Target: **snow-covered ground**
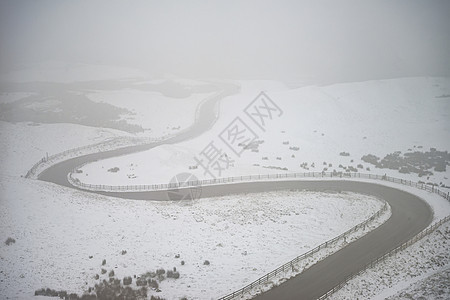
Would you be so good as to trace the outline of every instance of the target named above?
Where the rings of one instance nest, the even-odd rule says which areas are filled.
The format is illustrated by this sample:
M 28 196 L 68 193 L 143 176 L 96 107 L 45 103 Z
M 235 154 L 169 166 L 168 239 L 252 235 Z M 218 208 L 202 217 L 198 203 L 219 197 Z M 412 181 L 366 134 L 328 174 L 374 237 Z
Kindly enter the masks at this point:
M 176 266 L 181 274 L 180 280 L 164 280 L 160 285 L 161 295 L 170 299 L 186 296 L 190 299 L 205 299 L 216 298 L 238 288 L 325 241 L 331 239 L 369 217 L 382 206 L 381 202 L 372 197 L 355 194 L 335 194 L 287 191 L 283 192 L 197 200 L 189 205 L 184 205 L 174 202 L 157 202 L 116 199 L 80 192 L 46 183 L 14 177 L 3 177 L 1 181 L 1 234 L 3 238 L 12 237 L 17 242 L 9 246 L 2 243 L 0 247 L 1 278 L 2 282 L 0 293 L 2 298 L 21 299 L 29 298 L 37 288 L 48 287 L 80 293 L 96 283 L 93 276 L 100 273 L 102 258 L 107 260 L 106 269 L 115 271 L 117 278 L 136 275 L 161 268 L 170 269 Z M 204 266 L 204 260 L 209 260 L 212 265 Z M 121 250 L 127 250 L 127 255 L 121 255 Z M 181 260 L 186 262 L 185 266 L 180 265 Z
M 211 130 L 198 138 L 174 145 L 167 145 L 149 150 L 145 152 L 95 162 L 82 167 L 83 173 L 76 175 L 83 183 L 114 185 L 124 185 L 162 183 L 168 183 L 174 175 L 183 172 L 191 172 L 198 178 L 211 178 L 201 166 L 193 170 L 188 167 L 198 165 L 194 157 L 202 158 L 201 152 L 212 142 L 233 160 L 232 166 L 219 172 L 212 172 L 217 177 L 225 177 L 252 174 L 263 174 L 287 172 L 328 171 L 344 171 L 339 166 L 352 166 L 362 172 L 374 172 L 411 180 L 439 183 L 450 185 L 450 168 L 445 172 L 436 172 L 429 178 L 419 178 L 416 173 L 402 174 L 396 170 L 379 169 L 361 160 L 362 155 L 373 154 L 382 158 L 386 155 L 398 151 L 428 151 L 433 147 L 446 152 L 450 147 L 450 98 L 440 96 L 450 94 L 450 78 L 404 78 L 388 80 L 341 84 L 323 87 L 307 87 L 290 90 L 280 83 L 264 81 L 241 82 L 242 93 L 228 98 L 221 103 L 220 118 Z M 259 152 L 244 151 L 240 157 L 233 153 L 218 136 L 234 118 L 239 117 L 258 134 L 258 140 L 264 141 L 259 147 Z M 266 132 L 260 131 L 242 111 L 256 96 L 262 90 L 266 90 L 268 95 L 283 111 L 282 115 L 267 121 Z M 118 166 L 119 172 L 113 173 L 107 171 Z M 350 156 L 341 156 L 340 152 L 347 152 Z M 297 146 L 298 150 L 289 149 Z M 304 163 L 308 164 L 304 167 L 300 166 Z
M 125 108 L 133 113 L 122 116 L 128 123 L 142 126 L 146 130 L 151 130 L 152 136 L 162 135 L 175 132 L 188 127 L 195 121 L 195 113 L 198 106 L 204 99 L 216 93 L 197 93 L 185 98 L 169 98 L 157 92 L 152 91 L 130 90 L 106 91 L 98 91 L 87 95 L 88 98 L 95 102 L 104 102 L 118 107 Z M 158 116 L 164 116 L 165 121 L 163 123 Z
M 392 300 L 395 299 L 412 299 L 410 298 L 419 299 L 446 299 L 450 293 L 450 287 L 448 283 L 450 280 L 449 268 L 448 267 L 445 269 L 437 272 L 431 275 L 424 279 L 418 281 L 392 296 L 386 299 Z M 449 252 L 447 248 L 446 253 Z
M 375 229 L 388 220 L 391 216 L 390 206 L 386 203 L 386 206 L 377 212 L 373 219 L 368 219 L 363 227 L 359 226 L 353 228 L 334 241 L 333 240 L 327 241 L 326 245 L 323 244 L 314 249 L 311 249 L 312 253 L 311 255 L 306 255 L 301 259 L 291 265 L 289 261 L 284 264 L 281 272 L 266 280 L 261 284 L 257 285 L 242 295 L 239 299 L 252 299 L 257 295 L 267 291 L 281 284 L 303 272 L 314 264 L 345 247 L 349 244 L 360 238 L 369 232 Z
M 2 153 L 0 175 L 15 176 L 25 175 L 30 168 L 38 161 L 45 156 L 59 153 L 66 150 L 89 145 L 105 141 L 113 138 L 122 137 L 131 137 L 132 135 L 121 131 L 110 129 L 89 127 L 80 125 L 68 124 L 61 124 L 11 123 L 0 121 L 0 152 Z
M 331 239 L 369 217 L 382 206 L 376 198 L 352 194 L 322 194 L 299 192 L 289 192 L 198 200 L 186 206 L 180 204 L 121 200 L 88 194 L 38 181 L 28 180 L 21 177 L 37 161 L 44 156 L 122 136 L 135 136 L 121 131 L 70 124 L 1 123 L 1 158 L 2 171 L 0 175 L 1 207 L 1 235 L 5 238 L 12 237 L 17 241 L 11 245 L 1 244 L 1 297 L 17 299 L 33 298 L 34 290 L 45 287 L 81 293 L 96 282 L 92 276 L 100 272 L 102 258 L 108 259 L 105 268 L 114 269 L 118 277 L 143 273 L 162 267 L 167 269 L 176 266 L 182 275 L 178 281 L 165 280 L 161 285 L 162 295 L 170 299 L 186 295 L 190 298 L 218 297 L 240 287 L 243 282 L 247 282 L 327 240 Z M 193 111 L 184 110 L 185 115 L 193 121 Z M 202 264 L 206 258 L 212 263 L 209 267 Z M 14 102 L 22 97 L 7 99 Z M 187 263 L 183 266 L 179 263 L 182 259 Z M 180 259 L 174 259 L 175 254 L 180 254 Z M 128 250 L 122 257 L 121 250 Z M 277 259 L 273 259 L 273 253 L 277 253 Z M 275 237 L 278 243 L 271 243 Z M 289 230 L 283 230 L 289 224 Z
M 432 233 L 414 244 L 382 262 L 369 269 L 357 277 L 349 281 L 345 286 L 330 297 L 330 299 L 442 299 L 448 299 L 450 292 L 449 284 L 450 252 L 450 222 L 446 222 Z
M 45 124 L 0 122 L 0 166 L 0 230 L 2 238 L 13 237 L 17 242 L 9 246 L 0 244 L 0 298 L 27 299 L 37 288 L 48 287 L 81 293 L 95 283 L 93 276 L 100 272 L 102 258 L 107 260 L 106 268 L 115 270 L 117 277 L 137 275 L 160 268 L 177 267 L 181 274 L 180 280 L 163 280 L 159 295 L 171 299 L 184 296 L 201 299 L 216 298 L 244 285 L 319 244 L 336 236 L 372 215 L 383 205 L 373 197 L 345 193 L 341 194 L 314 193 L 295 191 L 196 200 L 188 205 L 166 202 L 136 201 L 117 199 L 86 193 L 20 177 L 47 152 L 51 154 L 121 136 L 134 136 L 121 131 L 68 124 Z M 200 137 L 175 145 L 166 145 L 141 153 L 95 162 L 84 167 L 79 179 L 86 183 L 117 185 L 167 183 L 178 172 L 192 172 L 199 178 L 209 178 L 201 168 L 189 169 L 211 141 L 228 153 L 234 163 L 218 177 L 253 174 L 332 170 L 340 171 L 338 164 L 368 167 L 374 172 L 417 181 L 422 179 L 413 174 L 401 174 L 395 170 L 377 169 L 361 161 L 361 156 L 370 153 L 381 157 L 394 151 L 427 150 L 432 147 L 442 150 L 450 150 L 449 98 L 450 78 L 406 78 L 327 86 L 290 89 L 281 83 L 270 81 L 241 81 L 242 92 L 221 102 L 220 117 L 212 129 Z M 259 145 L 259 152 L 246 151 L 240 156 L 232 154 L 219 136 L 235 117 L 240 117 L 264 142 Z M 103 101 L 120 106 L 120 97 L 131 99 L 137 117 L 131 121 L 144 126 L 146 111 L 161 118 L 161 130 L 170 125 L 144 101 L 150 92 L 131 90 L 91 91 L 89 97 L 95 101 Z M 259 130 L 243 111 L 262 89 L 284 112 L 268 122 L 265 131 Z M 412 191 L 427 200 L 436 212 L 435 219 L 449 214 L 450 205 L 436 195 L 406 187 L 399 187 Z M 427 181 L 450 185 L 448 167 L 446 172 L 435 172 Z M 178 120 L 187 126 L 193 118 L 194 108 L 187 104 Z M 4 94 L 1 102 L 12 102 L 28 95 Z M 20 74 L 16 76 L 33 82 L 34 78 Z M 44 78 L 57 81 L 50 71 Z M 81 80 L 70 76 L 63 82 Z M 192 103 L 199 104 L 200 98 L 192 97 Z M 116 173 L 106 171 L 115 167 L 121 170 Z M 204 266 L 203 260 L 209 260 L 212 265 Z M 345 150 L 350 156 L 340 156 Z M 170 104 L 182 103 L 174 99 Z M 447 260 L 441 260 L 448 267 Z
M 72 123 L 94 126 L 106 126 L 135 133 L 140 136 L 157 138 L 164 135 L 176 133 L 187 128 L 194 122 L 198 105 L 207 98 L 220 92 L 220 88 L 210 81 L 181 79 L 171 76 L 161 79 L 153 79 L 143 72 L 127 68 L 56 62 L 47 62 L 28 66 L 22 69 L 0 72 L 1 89 L 0 94 L 0 104 L 4 110 L 0 117 L 4 120 L 10 118 L 15 121 L 23 121 L 23 116 L 35 114 L 47 123 L 55 122 L 59 123 L 69 116 Z M 96 110 L 99 125 L 92 125 L 91 115 L 81 109 L 75 109 L 67 102 L 81 101 L 87 110 Z M 22 100 L 21 104 L 17 104 L 18 100 Z

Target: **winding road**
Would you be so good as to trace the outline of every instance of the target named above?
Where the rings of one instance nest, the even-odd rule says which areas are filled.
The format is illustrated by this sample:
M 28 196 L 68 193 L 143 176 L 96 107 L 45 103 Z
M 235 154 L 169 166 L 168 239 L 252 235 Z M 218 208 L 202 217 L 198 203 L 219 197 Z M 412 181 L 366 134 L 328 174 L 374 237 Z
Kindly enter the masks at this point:
M 254 299 L 315 299 L 324 294 L 353 273 L 359 271 L 369 262 L 381 256 L 416 235 L 431 223 L 433 216 L 432 209 L 420 198 L 407 192 L 375 183 L 352 181 L 326 180 L 307 181 L 287 180 L 286 181 L 250 182 L 208 186 L 202 186 L 202 197 L 213 197 L 232 194 L 265 192 L 277 190 L 293 189 L 319 191 L 347 191 L 372 195 L 386 200 L 391 207 L 392 215 L 390 219 L 374 230 L 337 252 L 312 266 L 301 274 L 270 290 Z M 67 160 L 56 164 L 43 171 L 37 179 L 64 186 L 74 188 L 67 180 L 67 174 L 82 164 L 98 160 L 147 150 L 163 144 L 175 143 L 194 138 L 212 127 L 217 118 L 216 112 L 219 101 L 223 98 L 236 92 L 236 87 L 228 86 L 223 93 L 203 103 L 198 111 L 198 117 L 196 121 L 190 128 L 167 140 L 150 144 L 85 155 Z M 148 191 L 146 192 L 97 192 L 108 196 L 132 199 L 138 199 L 167 200 L 167 191 Z

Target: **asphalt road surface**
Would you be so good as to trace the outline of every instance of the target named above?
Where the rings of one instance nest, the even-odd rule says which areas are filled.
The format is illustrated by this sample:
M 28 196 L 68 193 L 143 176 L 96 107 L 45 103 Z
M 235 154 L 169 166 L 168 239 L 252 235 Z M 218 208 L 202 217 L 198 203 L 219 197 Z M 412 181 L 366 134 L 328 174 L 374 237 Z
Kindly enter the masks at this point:
M 392 215 L 390 219 L 376 229 L 332 255 L 317 263 L 299 275 L 255 298 L 259 300 L 268 299 L 316 299 L 331 289 L 351 274 L 360 270 L 370 261 L 379 257 L 411 238 L 429 225 L 433 217 L 432 209 L 421 199 L 409 193 L 393 188 L 374 183 L 370 183 L 351 181 L 319 181 L 300 181 L 289 180 L 283 181 L 238 183 L 208 186 L 202 186 L 202 197 L 213 197 L 234 194 L 267 192 L 277 190 L 297 190 L 330 191 L 338 192 L 347 191 L 371 195 L 384 199 L 388 202 L 392 210 Z M 67 180 L 67 174 L 73 169 L 85 163 L 107 158 L 143 151 L 164 144 L 181 142 L 199 135 L 211 127 L 217 118 L 216 106 L 222 97 L 217 97 L 202 104 L 199 113 L 200 117 L 196 123 L 187 130 L 168 140 L 141 146 L 136 146 L 110 151 L 85 155 L 67 160 L 50 167 L 40 174 L 38 179 L 73 188 Z M 109 196 L 131 199 L 148 200 L 168 200 L 168 191 L 150 191 L 148 192 L 97 192 Z

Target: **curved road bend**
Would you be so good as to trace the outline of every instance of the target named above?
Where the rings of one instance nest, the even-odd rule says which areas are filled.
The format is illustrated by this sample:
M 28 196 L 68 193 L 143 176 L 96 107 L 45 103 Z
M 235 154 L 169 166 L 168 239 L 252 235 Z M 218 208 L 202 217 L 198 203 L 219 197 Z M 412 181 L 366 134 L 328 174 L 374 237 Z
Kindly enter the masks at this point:
M 194 138 L 200 135 L 211 128 L 217 120 L 218 116 L 216 113 L 220 100 L 228 96 L 235 94 L 238 90 L 237 86 L 230 84 L 221 84 L 223 89 L 221 94 L 206 101 L 199 107 L 197 120 L 188 128 L 178 133 L 174 137 L 161 141 L 142 145 L 125 147 L 123 148 L 97 153 L 88 154 L 63 161 L 48 168 L 38 175 L 38 179 L 43 181 L 52 182 L 64 186 L 74 188 L 67 180 L 67 174 L 72 170 L 82 164 L 108 158 L 115 157 L 148 150 L 163 144 L 174 144 Z
M 337 252 L 312 266 L 303 273 L 268 291 L 254 298 L 256 300 L 281 299 L 316 299 L 330 290 L 344 280 L 350 275 L 362 269 L 366 264 L 412 238 L 431 223 L 433 216 L 433 211 L 424 201 L 415 195 L 393 188 L 373 183 L 368 183 L 347 181 L 319 182 L 304 182 L 299 185 L 307 189 L 342 190 L 373 195 L 386 200 L 391 207 L 392 215 L 390 219 L 374 230 Z M 299 187 L 295 182 L 285 182 L 286 186 Z
M 332 255 L 317 263 L 301 274 L 255 298 L 259 300 L 272 299 L 316 299 L 331 289 L 351 274 L 360 270 L 364 265 L 382 255 L 411 238 L 429 225 L 432 221 L 433 213 L 430 207 L 418 197 L 406 192 L 378 184 L 352 181 L 294 181 L 289 181 L 236 183 L 202 187 L 202 197 L 212 197 L 233 194 L 264 192 L 291 189 L 319 191 L 347 191 L 371 195 L 384 199 L 390 204 L 392 211 L 392 217 L 386 222 L 371 232 Z M 122 149 L 85 155 L 62 162 L 50 167 L 39 175 L 39 179 L 74 188 L 67 180 L 67 174 L 74 168 L 84 163 L 146 150 L 167 143 L 174 143 L 194 137 L 213 125 L 215 120 L 214 107 L 220 99 L 215 98 L 201 105 L 199 120 L 187 130 L 168 140 L 146 145 L 128 147 Z M 149 200 L 167 200 L 167 191 L 150 191 L 148 192 L 127 192 L 123 193 L 107 192 L 99 193 L 110 196 L 130 199 Z

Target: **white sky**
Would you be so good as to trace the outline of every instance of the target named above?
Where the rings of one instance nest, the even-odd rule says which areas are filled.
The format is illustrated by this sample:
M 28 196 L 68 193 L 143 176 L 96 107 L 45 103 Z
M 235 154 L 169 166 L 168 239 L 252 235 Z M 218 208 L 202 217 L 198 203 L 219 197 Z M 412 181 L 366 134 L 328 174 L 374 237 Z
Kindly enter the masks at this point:
M 360 80 L 403 76 L 450 75 L 450 1 L 424 0 L 325 1 L 197 1 L 95 1 L 1 0 L 0 5 L 0 67 L 9 68 L 12 64 L 51 60 L 92 63 L 137 67 L 155 74 L 170 73 L 185 77 L 267 78 L 272 79 L 318 79 L 328 81 Z

